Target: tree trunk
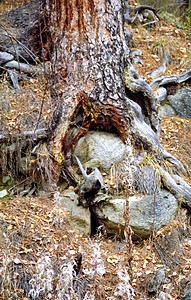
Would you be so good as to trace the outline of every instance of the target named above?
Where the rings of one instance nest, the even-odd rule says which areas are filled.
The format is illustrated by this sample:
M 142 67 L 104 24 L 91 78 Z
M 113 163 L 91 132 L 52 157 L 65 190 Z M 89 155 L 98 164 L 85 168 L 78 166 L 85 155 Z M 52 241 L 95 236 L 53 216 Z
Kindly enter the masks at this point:
M 54 94 L 57 98 L 58 105 L 49 128 L 50 132 L 49 148 L 58 166 L 69 160 L 79 138 L 90 129 L 96 129 L 109 132 L 115 132 L 125 142 L 130 138 L 134 151 L 138 151 L 143 148 L 155 153 L 157 159 L 165 158 L 170 160 L 183 170 L 181 164 L 173 157 L 168 154 L 160 144 L 158 137 L 160 130 L 160 122 L 157 113 L 154 94 L 150 87 L 142 80 L 131 64 L 128 43 L 132 34 L 126 30 L 124 21 L 122 1 L 71 0 L 48 0 L 47 5 L 50 22 L 50 30 L 53 43 L 53 55 L 52 59 L 54 79 Z M 80 126 L 76 126 L 80 115 L 82 120 Z
M 132 140 L 137 141 L 140 137 L 140 128 L 147 130 L 155 144 L 159 145 L 157 137 L 151 128 L 152 127 L 156 133 L 158 129 L 158 120 L 155 105 L 151 106 L 151 102 L 143 100 L 146 98 L 141 91 L 139 97 L 142 98 L 142 112 L 139 105 L 127 97 L 125 90 L 125 84 L 124 69 L 129 64 L 130 52 L 128 46 L 129 37 L 130 35 L 125 28 L 123 20 L 123 9 L 121 1 L 97 1 L 93 0 L 83 1 L 49 1 L 50 18 L 52 26 L 50 28 L 54 45 L 53 61 L 55 80 L 54 90 L 57 95 L 59 104 L 55 113 L 50 127 L 52 134 L 50 144 L 50 148 L 55 160 L 59 163 L 70 157 L 73 150 L 80 136 L 84 135 L 88 130 L 94 128 L 105 131 L 116 132 L 121 138 L 125 142 L 131 133 L 133 136 Z M 76 121 L 79 114 L 82 116 L 82 122 L 80 127 L 76 128 Z M 149 147 L 153 147 L 150 142 Z M 128 90 L 131 95 L 134 94 Z M 147 120 L 147 124 L 143 121 Z M 148 141 L 146 143 L 148 149 Z M 145 114 L 143 117 L 143 110 Z
M 185 186 L 179 187 L 177 183 L 165 169 L 164 160 L 168 160 L 179 171 L 185 172 L 181 163 L 171 155 L 159 143 L 160 121 L 158 117 L 155 98 L 152 89 L 138 74 L 131 63 L 131 57 L 128 45 L 132 35 L 126 28 L 124 22 L 124 12 L 122 1 L 96 0 L 47 0 L 47 7 L 50 23 L 50 33 L 53 45 L 53 51 L 52 62 L 54 78 L 54 84 L 52 88 L 52 93 L 57 100 L 58 104 L 53 116 L 49 129 L 49 141 L 48 146 L 56 168 L 54 180 L 58 180 L 60 172 L 64 168 L 71 178 L 75 179 L 71 166 L 71 159 L 73 151 L 79 138 L 87 133 L 89 129 L 94 129 L 109 132 L 114 132 L 126 143 L 130 146 L 135 162 L 141 150 L 146 150 L 153 158 L 161 175 L 161 182 L 178 197 L 183 195 L 187 206 L 191 207 L 191 194 Z

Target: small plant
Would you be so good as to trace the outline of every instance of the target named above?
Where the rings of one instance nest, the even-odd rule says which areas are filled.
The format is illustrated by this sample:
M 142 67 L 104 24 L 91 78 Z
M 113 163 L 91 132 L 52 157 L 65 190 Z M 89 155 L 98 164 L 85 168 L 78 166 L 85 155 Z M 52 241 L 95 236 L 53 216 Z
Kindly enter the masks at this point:
M 169 20 L 170 22 L 170 17 L 169 13 L 165 12 L 164 11 L 163 16 L 164 20 L 168 22 Z
M 188 16 L 186 16 L 186 18 L 188 22 L 189 25 L 191 25 L 191 18 Z
M 183 29 L 183 30 L 187 28 L 188 27 L 184 24 L 182 19 L 178 17 L 173 14 L 167 13 L 169 12 L 164 12 L 163 15 L 163 17 L 165 21 L 173 23 L 175 27 L 176 26 L 179 29 Z M 190 19 L 189 16 L 188 18 Z M 189 22 L 188 23 L 189 25 Z
M 140 163 L 139 166 L 148 165 L 153 165 L 153 161 L 151 156 L 149 155 L 147 155 L 147 157 L 146 155 Z
M 179 23 L 177 24 L 176 22 L 176 27 L 179 29 L 184 29 L 182 30 L 186 29 L 186 26 Z

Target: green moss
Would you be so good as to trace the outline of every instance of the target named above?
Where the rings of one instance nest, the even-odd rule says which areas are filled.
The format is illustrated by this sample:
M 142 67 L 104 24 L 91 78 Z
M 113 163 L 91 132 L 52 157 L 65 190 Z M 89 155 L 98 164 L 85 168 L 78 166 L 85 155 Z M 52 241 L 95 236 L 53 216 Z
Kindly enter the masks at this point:
M 152 155 L 148 155 L 143 158 L 143 159 L 139 164 L 139 166 L 148 165 L 153 165 L 153 160 L 151 156 Z
M 91 117 L 91 121 L 93 122 L 97 121 L 95 120 L 97 119 L 95 110 L 92 108 L 91 103 L 92 102 L 88 103 L 89 105 L 82 104 L 82 107 L 86 115 L 86 116 L 90 117 L 89 116 Z
M 58 164 L 61 165 L 62 163 L 65 159 L 64 155 L 61 151 L 58 155 L 56 155 L 55 159 Z
M 131 84 L 131 79 L 129 73 L 129 68 L 132 66 L 131 65 L 127 66 L 124 70 L 124 73 L 125 85 L 130 91 L 135 92 L 135 91 Z

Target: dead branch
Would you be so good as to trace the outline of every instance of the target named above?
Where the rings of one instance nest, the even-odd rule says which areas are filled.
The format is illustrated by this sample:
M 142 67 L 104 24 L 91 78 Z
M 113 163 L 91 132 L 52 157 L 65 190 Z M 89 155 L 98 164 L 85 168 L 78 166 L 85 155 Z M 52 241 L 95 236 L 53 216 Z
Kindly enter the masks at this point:
M 3 143 L 11 141 L 9 140 L 11 139 L 13 141 L 17 140 L 19 138 L 24 138 L 22 137 L 33 139 L 35 141 L 43 139 L 47 137 L 47 133 L 45 128 L 44 128 L 33 131 L 25 131 L 17 135 L 10 135 L 12 134 L 6 135 L 0 135 L 0 143 Z
M 158 19 L 159 21 L 160 19 L 160 18 L 157 12 L 157 11 L 154 7 L 146 5 L 141 5 L 137 7 L 130 7 L 130 6 L 126 4 L 126 10 L 127 10 L 124 16 L 125 16 L 125 20 L 130 24 L 134 22 L 136 19 L 139 13 L 141 13 L 145 10 L 149 10 L 153 12 Z M 130 17 L 131 12 L 132 13 L 136 15 L 134 17 Z

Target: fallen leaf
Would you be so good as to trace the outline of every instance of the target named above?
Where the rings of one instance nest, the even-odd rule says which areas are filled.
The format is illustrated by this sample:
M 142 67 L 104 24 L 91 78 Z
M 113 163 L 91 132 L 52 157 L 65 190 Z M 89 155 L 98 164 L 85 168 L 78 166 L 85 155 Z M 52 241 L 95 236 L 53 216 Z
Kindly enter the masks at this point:
M 21 260 L 17 258 L 15 258 L 14 261 L 15 264 L 20 264 L 21 262 Z

